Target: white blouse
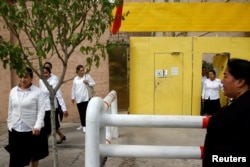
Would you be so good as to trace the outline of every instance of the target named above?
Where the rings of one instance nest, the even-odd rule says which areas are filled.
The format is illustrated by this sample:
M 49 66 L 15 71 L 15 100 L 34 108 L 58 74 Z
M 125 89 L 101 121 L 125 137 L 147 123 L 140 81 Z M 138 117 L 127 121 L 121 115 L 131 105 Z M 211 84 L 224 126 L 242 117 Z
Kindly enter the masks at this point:
M 40 78 L 39 83 L 39 87 L 41 88 L 45 95 L 45 111 L 47 111 L 51 110 L 50 101 L 49 96 L 50 98 L 50 94 L 49 91 L 46 86 Z M 57 99 L 61 107 L 63 112 L 65 112 L 67 110 L 66 107 L 64 100 L 62 96 L 62 93 L 60 89 L 57 90 L 59 91 L 57 91 L 55 96 L 54 103 L 55 108 L 58 108 Z M 53 75 L 50 75 L 52 76 L 48 78 L 47 81 L 52 87 L 53 88 L 55 88 L 58 82 L 58 80 L 57 76 Z
M 23 132 L 31 131 L 33 129 L 31 128 L 41 129 L 44 125 L 44 118 L 45 114 L 44 105 L 45 104 L 44 100 L 44 96 L 41 90 L 37 87 L 33 85 L 31 85 L 29 89 L 23 90 L 18 86 L 15 87 L 11 89 L 9 96 L 8 115 L 7 122 L 9 131 L 10 130 L 15 129 L 16 131 Z
M 220 79 L 217 78 L 213 80 L 213 81 L 209 79 L 206 79 L 203 86 L 202 93 L 202 99 L 208 100 L 206 99 L 215 100 L 220 98 L 219 91 L 220 90 L 224 91 L 223 90 L 223 84 L 222 84 Z
M 82 77 L 76 76 L 73 81 L 72 89 L 71 94 L 71 99 L 75 100 L 76 103 L 80 103 L 82 102 L 89 101 L 89 97 L 88 92 L 86 85 L 86 84 L 83 83 L 84 80 L 88 80 L 89 87 L 90 86 L 95 86 L 95 82 L 92 77 L 88 74 L 86 74 Z

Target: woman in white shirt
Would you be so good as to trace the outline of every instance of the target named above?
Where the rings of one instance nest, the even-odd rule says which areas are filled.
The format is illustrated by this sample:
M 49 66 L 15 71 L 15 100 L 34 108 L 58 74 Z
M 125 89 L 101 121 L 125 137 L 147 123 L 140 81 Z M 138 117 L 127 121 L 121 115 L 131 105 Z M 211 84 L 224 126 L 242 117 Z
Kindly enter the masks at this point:
M 56 132 L 57 134 L 60 138 L 61 139 L 57 141 L 57 144 L 61 144 L 62 142 L 66 140 L 66 136 L 64 135 L 60 129 L 61 125 L 60 126 L 59 116 L 61 121 L 62 121 L 62 118 L 65 117 L 67 118 L 68 117 L 68 113 L 66 110 L 66 106 L 64 100 L 62 96 L 61 90 L 59 89 L 56 94 L 56 101 L 54 101 L 55 106 L 56 110 L 55 118 L 56 124 Z M 47 67 L 45 68 L 44 69 L 44 74 L 47 79 L 48 82 L 51 82 L 51 86 L 52 84 L 54 88 L 55 87 L 59 81 L 57 76 L 53 74 L 52 73 L 52 63 L 48 62 L 45 62 L 43 67 Z M 41 79 L 39 82 L 39 86 L 43 88 L 46 91 L 47 88 Z M 48 108 L 50 108 L 49 106 Z M 50 121 L 49 119 L 48 121 Z M 50 69 L 47 69 L 48 68 Z M 48 94 L 48 91 L 47 92 Z
M 208 73 L 208 79 L 205 80 L 202 91 L 202 98 L 204 102 L 204 113 L 208 115 L 211 115 L 219 111 L 221 107 L 220 102 L 220 96 L 219 91 L 222 90 L 223 90 L 223 84 L 222 84 L 220 79 L 216 78 L 216 74 L 215 70 L 210 70 Z
M 74 79 L 73 82 L 71 96 L 71 100 L 73 104 L 76 103 L 80 117 L 81 125 L 77 130 L 81 130 L 82 128 L 83 132 L 85 132 L 86 120 L 86 111 L 88 103 L 90 98 L 88 92 L 87 85 L 92 87 L 95 86 L 95 82 L 92 77 L 88 74 L 85 74 L 84 67 L 83 65 L 79 65 L 76 67 L 76 71 L 77 75 Z
M 51 114 L 50 97 L 50 93 L 43 81 L 40 78 L 39 83 L 39 87 L 41 88 L 45 95 L 45 117 L 44 122 L 45 120 L 45 126 L 43 129 L 47 135 L 48 137 L 49 135 L 50 137 L 52 128 L 51 123 Z M 64 100 L 62 96 L 61 90 L 59 89 L 56 93 L 54 101 L 55 109 L 58 108 L 58 102 L 60 105 L 62 110 L 65 117 L 69 116 L 68 115 L 68 114 Z M 55 88 L 58 82 L 58 81 L 57 77 L 52 77 L 51 75 L 51 71 L 49 67 L 43 67 L 44 72 L 44 76 L 47 81 L 52 87 L 53 88 Z M 61 144 L 66 138 L 64 134 L 60 131 L 60 125 L 59 121 L 58 116 L 59 115 L 55 114 L 56 118 L 55 117 L 56 125 L 56 131 L 57 133 L 60 137 L 60 139 L 57 143 L 57 144 Z
M 28 165 L 32 160 L 32 166 L 36 161 L 34 154 L 41 147 L 45 146 L 46 148 L 46 143 L 40 143 L 40 140 L 36 140 L 41 137 L 40 131 L 44 124 L 44 97 L 42 91 L 37 86 L 32 85 L 33 73 L 30 68 L 26 68 L 26 74 L 22 77 L 20 77 L 19 85 L 11 89 L 9 97 L 8 115 L 7 122 L 9 133 L 9 144 L 5 148 L 10 154 L 9 167 L 22 167 Z M 45 157 L 49 154 L 45 154 L 44 157 Z

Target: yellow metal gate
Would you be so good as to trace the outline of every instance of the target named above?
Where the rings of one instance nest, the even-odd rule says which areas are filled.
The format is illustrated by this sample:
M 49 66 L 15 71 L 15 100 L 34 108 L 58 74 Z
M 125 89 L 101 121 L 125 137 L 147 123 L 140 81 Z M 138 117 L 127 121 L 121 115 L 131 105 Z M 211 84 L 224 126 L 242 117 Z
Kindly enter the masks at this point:
M 132 37 L 130 40 L 130 75 L 129 88 L 129 114 L 136 114 L 179 115 L 200 115 L 201 85 L 201 78 L 202 56 L 203 55 L 208 53 L 213 55 L 213 60 L 212 60 L 214 67 L 218 72 L 218 78 L 222 79 L 228 58 L 236 57 L 241 58 L 250 59 L 250 38 L 226 37 L 143 37 Z M 226 102 L 226 97 L 221 93 L 221 100 L 223 106 Z

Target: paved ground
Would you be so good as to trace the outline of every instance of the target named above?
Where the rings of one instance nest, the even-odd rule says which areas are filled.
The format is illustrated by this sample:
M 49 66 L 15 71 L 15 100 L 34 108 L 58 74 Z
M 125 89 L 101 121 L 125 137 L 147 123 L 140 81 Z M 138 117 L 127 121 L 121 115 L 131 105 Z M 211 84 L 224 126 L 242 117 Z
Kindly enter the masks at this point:
M 119 127 L 119 138 L 112 140 L 112 144 L 130 144 L 159 145 L 179 145 L 198 146 L 203 145 L 205 133 L 205 129 L 183 129 L 167 128 L 163 129 L 159 128 L 135 128 Z M 81 131 L 77 131 L 75 127 L 78 127 L 79 123 L 62 123 L 62 132 L 66 135 L 67 139 L 65 143 L 58 145 L 58 151 L 60 163 L 59 164 L 60 167 L 85 167 L 85 161 L 84 159 L 85 155 L 85 135 Z M 201 167 L 201 160 L 172 159 L 155 159 L 135 158 L 131 158 L 109 157 L 104 167 Z M 2 123 L 0 126 L 0 167 L 8 167 L 9 156 L 7 152 L 3 148 L 7 143 L 8 139 L 6 123 Z M 50 155 L 44 159 L 40 161 L 40 167 L 53 167 L 53 158 L 51 148 L 50 150 Z

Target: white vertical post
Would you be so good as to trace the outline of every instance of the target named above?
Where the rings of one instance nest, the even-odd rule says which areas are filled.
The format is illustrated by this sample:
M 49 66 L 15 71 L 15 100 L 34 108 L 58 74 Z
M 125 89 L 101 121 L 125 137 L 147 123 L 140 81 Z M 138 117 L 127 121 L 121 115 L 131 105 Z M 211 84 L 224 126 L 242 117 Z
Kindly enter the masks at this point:
M 117 96 L 116 91 L 112 90 L 104 99 L 105 100 L 103 100 L 107 108 L 107 113 L 111 114 L 115 114 L 119 113 L 116 111 L 118 110 L 117 107 Z M 114 127 L 107 126 L 106 129 L 106 143 L 109 144 L 110 144 L 111 140 L 113 137 L 118 138 L 118 127 L 114 128 Z
M 110 144 L 111 143 L 112 135 L 112 131 L 111 126 L 106 126 L 106 144 Z M 107 111 L 108 114 L 111 114 L 111 109 L 110 107 Z
M 100 149 L 99 151 L 100 140 L 101 140 L 99 135 L 100 133 L 100 124 L 99 120 L 101 111 L 104 109 L 103 100 L 99 97 L 93 97 L 89 102 L 87 109 L 86 118 L 86 125 L 85 144 L 85 149 L 86 153 L 85 156 L 85 166 L 88 167 L 100 167 Z
M 117 100 L 117 95 L 115 94 L 116 97 L 111 104 L 111 114 L 113 115 L 117 115 L 118 113 L 118 107 L 117 103 L 118 99 Z M 118 138 L 118 126 L 115 126 L 111 127 L 111 133 L 113 138 Z

